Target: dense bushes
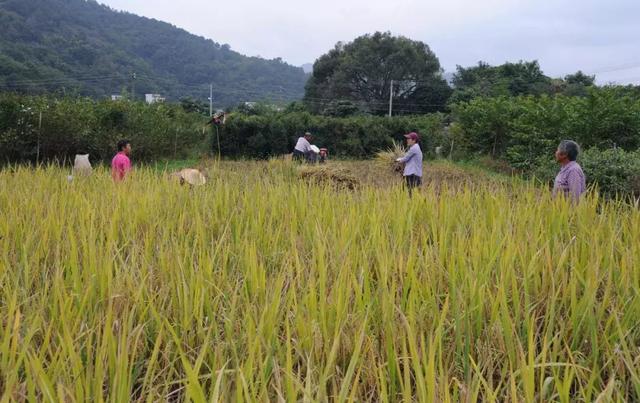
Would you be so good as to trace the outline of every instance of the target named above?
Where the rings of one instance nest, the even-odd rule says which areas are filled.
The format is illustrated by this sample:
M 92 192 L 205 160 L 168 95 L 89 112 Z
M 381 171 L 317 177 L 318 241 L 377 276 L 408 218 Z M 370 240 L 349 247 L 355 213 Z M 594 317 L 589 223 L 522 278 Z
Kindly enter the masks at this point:
M 516 167 L 528 169 L 540 154 L 547 154 L 553 151 L 560 140 L 567 139 L 575 140 L 585 148 L 596 147 L 603 149 L 617 147 L 627 150 L 636 150 L 640 145 L 640 99 L 618 93 L 616 89 L 594 89 L 585 97 L 568 97 L 562 96 L 478 98 L 470 102 L 456 105 L 453 113 L 456 121 L 461 125 L 467 153 L 488 154 L 495 158 L 505 158 Z
M 640 174 L 639 152 L 635 152 L 640 146 L 640 99 L 624 88 L 600 88 L 590 90 L 586 97 L 568 97 L 562 96 L 477 98 L 469 102 L 456 105 L 453 109 L 455 136 L 457 143 L 456 155 L 477 156 L 489 155 L 493 158 L 507 161 L 512 167 L 525 174 L 534 175 L 543 180 L 551 180 L 557 169 L 553 160 L 553 154 L 559 142 L 564 139 L 576 140 L 586 151 L 580 159 L 589 182 L 598 184 L 600 189 L 607 194 L 640 192 L 637 185 Z
M 596 147 L 602 149 L 617 147 L 627 150 L 636 150 L 640 145 L 640 100 L 633 97 L 619 94 L 616 89 L 598 89 L 590 91 L 587 97 L 567 97 L 563 96 L 478 98 L 468 103 L 457 104 L 454 108 L 454 117 L 461 127 L 461 136 L 464 140 L 465 153 L 489 155 L 495 158 L 507 159 L 514 167 L 527 171 L 533 167 L 540 156 L 552 154 L 560 140 L 573 139 L 586 148 Z
M 619 148 L 602 150 L 594 148 L 583 151 L 578 160 L 584 171 L 589 184 L 596 185 L 601 193 L 612 197 L 616 195 L 640 197 L 640 151 L 629 152 Z M 552 158 L 541 157 L 532 171 L 532 175 L 551 185 L 559 167 Z
M 71 158 L 76 153 L 89 153 L 92 160 L 106 160 L 114 154 L 116 142 L 123 137 L 132 140 L 136 160 L 146 160 L 163 157 L 182 156 L 203 142 L 203 119 L 197 115 L 184 112 L 179 106 L 159 104 L 149 105 L 138 103 L 101 101 L 97 102 L 86 98 L 75 98 L 53 99 L 42 97 L 31 97 L 3 94 L 0 98 L 0 161 L 34 161 L 38 158 L 43 161 L 54 159 L 61 160 Z M 42 114 L 41 130 L 39 128 Z
M 302 112 L 293 112 L 289 113 L 273 113 L 249 116 L 235 113 L 229 116 L 224 127 L 220 130 L 221 148 L 222 155 L 231 156 L 256 157 L 260 158 L 292 152 L 297 137 L 308 131 L 314 134 L 313 143 L 321 147 L 327 147 L 332 155 L 360 158 L 369 157 L 378 151 L 391 145 L 393 140 L 403 141 L 402 135 L 411 131 L 416 131 L 422 134 L 424 139 L 423 148 L 425 152 L 431 151 L 444 135 L 443 127 L 444 115 L 438 114 L 389 118 L 384 117 L 362 116 L 343 118 L 325 117 Z M 218 146 L 214 144 L 214 149 Z
M 202 144 L 206 136 L 211 151 L 217 152 L 216 133 L 209 130 L 203 134 L 204 118 L 197 114 L 187 113 L 181 106 L 165 104 L 148 105 L 128 102 L 93 101 L 85 98 L 72 98 L 57 99 L 0 94 L 0 161 L 35 161 L 38 156 L 38 143 L 40 161 L 70 158 L 76 153 L 89 152 L 93 160 L 104 160 L 111 157 L 118 138 L 129 138 L 134 146 L 136 161 L 184 155 Z M 270 111 L 252 115 L 233 113 L 227 117 L 226 124 L 219 129 L 221 155 L 227 157 L 264 158 L 291 152 L 298 137 L 307 130 L 315 134 L 314 144 L 329 148 L 332 155 L 359 158 L 368 157 L 391 144 L 393 140 L 402 141 L 402 134 L 415 130 L 423 135 L 425 152 L 432 151 L 443 135 L 443 115 L 439 114 L 393 118 L 364 116 L 344 118 L 329 118 L 302 112 L 280 113 Z M 39 118 L 42 111 L 42 125 L 39 131 Z

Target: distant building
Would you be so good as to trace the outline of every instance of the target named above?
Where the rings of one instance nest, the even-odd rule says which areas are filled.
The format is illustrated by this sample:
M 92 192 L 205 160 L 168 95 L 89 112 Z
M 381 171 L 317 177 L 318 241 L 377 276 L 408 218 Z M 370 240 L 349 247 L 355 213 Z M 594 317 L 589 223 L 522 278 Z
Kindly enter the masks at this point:
M 152 104 L 165 101 L 165 98 L 158 94 L 145 94 L 145 100 L 147 104 Z
M 111 100 L 114 101 L 119 101 L 124 99 L 125 98 L 121 95 L 111 95 Z

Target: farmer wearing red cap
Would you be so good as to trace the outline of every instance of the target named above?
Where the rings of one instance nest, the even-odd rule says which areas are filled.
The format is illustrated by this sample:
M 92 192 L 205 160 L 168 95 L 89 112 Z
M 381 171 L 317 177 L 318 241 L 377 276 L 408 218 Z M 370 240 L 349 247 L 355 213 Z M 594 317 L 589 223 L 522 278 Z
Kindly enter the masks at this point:
M 403 157 L 397 159 L 396 161 L 404 164 L 404 168 L 403 175 L 405 179 L 405 183 L 411 195 L 412 189 L 421 186 L 422 170 L 422 165 L 423 155 L 419 145 L 419 137 L 417 133 L 412 132 L 411 133 L 404 135 L 407 141 L 408 151 Z

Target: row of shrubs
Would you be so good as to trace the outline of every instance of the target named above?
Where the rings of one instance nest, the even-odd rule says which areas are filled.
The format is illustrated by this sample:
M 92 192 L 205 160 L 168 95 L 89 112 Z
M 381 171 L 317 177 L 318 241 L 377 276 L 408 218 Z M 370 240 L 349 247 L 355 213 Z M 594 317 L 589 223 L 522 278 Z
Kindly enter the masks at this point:
M 207 133 L 204 129 L 205 119 L 199 115 L 185 112 L 180 106 L 167 104 L 148 105 L 143 103 L 97 101 L 87 98 L 55 98 L 0 94 L 0 161 L 9 162 L 68 160 L 78 153 L 89 153 L 92 161 L 106 160 L 114 154 L 117 141 L 127 137 L 135 146 L 135 155 L 138 160 L 186 156 L 206 142 Z
M 313 115 L 307 112 L 278 113 L 270 111 L 260 114 L 231 113 L 223 126 L 216 129 L 206 125 L 207 117 L 173 104 L 148 104 L 123 101 L 94 100 L 87 98 L 59 98 L 0 93 L 0 161 L 11 162 L 62 160 L 71 158 L 77 153 L 90 153 L 92 160 L 107 160 L 113 155 L 117 141 L 125 137 L 134 143 L 136 160 L 147 160 L 187 156 L 195 152 L 209 152 L 231 158 L 263 158 L 292 152 L 297 137 L 310 130 L 315 136 L 314 143 L 329 149 L 333 156 L 353 158 L 366 158 L 402 139 L 402 134 L 411 131 L 428 134 L 424 139 L 425 149 L 432 150 L 443 141 L 445 115 L 439 114 L 400 117 L 389 119 L 385 117 L 363 116 L 336 118 Z
M 457 125 L 456 132 L 459 142 L 460 152 L 467 154 L 489 155 L 495 158 L 507 160 L 513 167 L 526 171 L 532 169 L 540 156 L 549 153 L 562 139 L 573 139 L 586 148 L 596 147 L 601 149 L 618 148 L 632 152 L 640 147 L 640 99 L 621 94 L 614 88 L 610 89 L 594 89 L 585 97 L 568 97 L 562 96 L 478 98 L 467 103 L 458 104 L 453 107 L 452 116 Z
M 402 135 L 411 131 L 425 133 L 423 148 L 431 151 L 444 140 L 444 123 L 446 116 L 442 114 L 435 114 L 397 117 L 390 119 L 386 117 L 368 116 L 359 116 L 340 118 L 313 115 L 307 112 L 297 112 L 293 113 L 272 113 L 257 115 L 233 113 L 228 116 L 224 126 L 219 130 L 221 155 L 232 157 L 264 158 L 292 152 L 298 137 L 308 131 L 314 135 L 313 143 L 319 147 L 326 147 L 333 156 L 353 158 L 369 158 L 379 151 L 391 146 L 394 141 L 403 141 Z M 217 144 L 213 144 L 213 149 L 217 150 Z
M 640 196 L 640 100 L 621 88 L 593 88 L 585 97 L 571 97 L 561 96 L 480 98 L 453 106 L 452 114 L 453 122 L 450 133 L 457 147 L 453 154 L 458 158 L 488 156 L 495 160 L 504 161 L 515 171 L 547 181 L 552 181 L 557 168 L 552 155 L 561 140 L 571 139 L 579 143 L 584 151 L 579 158 L 590 184 L 597 184 L 601 191 L 609 195 L 619 194 Z

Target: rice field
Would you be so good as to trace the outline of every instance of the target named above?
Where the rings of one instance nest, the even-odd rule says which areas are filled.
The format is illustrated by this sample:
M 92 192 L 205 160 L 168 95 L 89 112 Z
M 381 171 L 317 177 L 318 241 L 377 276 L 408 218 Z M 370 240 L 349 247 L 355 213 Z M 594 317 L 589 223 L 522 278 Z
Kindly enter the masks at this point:
M 0 393 L 2 401 L 127 402 L 187 401 L 202 402 L 257 401 L 474 402 L 478 401 L 575 402 L 640 401 L 640 211 L 621 203 L 605 202 L 592 195 L 575 208 L 531 183 L 493 177 L 442 163 L 425 167 L 425 185 L 411 197 L 398 185 L 400 178 L 363 161 L 343 164 L 362 183 L 352 190 L 304 180 L 290 162 L 260 162 L 207 164 L 208 183 L 201 187 L 178 186 L 167 173 L 141 167 L 123 184 L 113 184 L 106 169 L 97 169 L 92 177 L 67 182 L 68 171 L 54 167 L 34 168 L 17 167 L 0 170 Z

